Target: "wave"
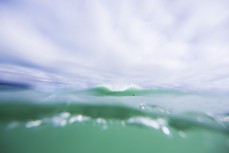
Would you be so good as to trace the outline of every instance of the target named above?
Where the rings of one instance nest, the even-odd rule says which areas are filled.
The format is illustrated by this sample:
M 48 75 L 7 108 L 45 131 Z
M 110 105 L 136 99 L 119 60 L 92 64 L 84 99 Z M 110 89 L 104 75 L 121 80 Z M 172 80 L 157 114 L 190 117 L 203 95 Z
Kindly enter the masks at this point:
M 140 125 L 145 127 L 149 127 L 150 121 L 157 122 L 156 124 L 161 124 L 161 121 L 166 122 L 169 126 L 179 130 L 185 130 L 195 128 L 204 128 L 211 129 L 227 133 L 229 132 L 229 125 L 227 121 L 220 120 L 211 116 L 207 115 L 203 113 L 184 113 L 180 114 L 172 113 L 163 108 L 158 106 L 150 105 L 139 106 L 139 108 L 136 108 L 124 105 L 93 104 L 42 104 L 20 103 L 2 103 L 0 109 L 0 122 L 19 121 L 24 121 L 39 120 L 56 117 L 65 115 L 69 116 L 68 119 L 77 116 L 83 116 L 92 119 L 102 119 L 106 121 L 112 120 L 116 120 L 123 121 L 128 124 L 135 125 Z M 69 120 L 64 122 L 68 123 L 72 121 Z M 155 128 L 154 126 L 151 127 Z
M 99 96 L 140 96 L 147 95 L 164 94 L 179 95 L 183 95 L 188 93 L 186 92 L 174 89 L 147 89 L 131 87 L 120 90 L 112 90 L 112 89 L 105 86 L 99 86 L 97 87 L 85 90 L 86 91 L 91 94 Z

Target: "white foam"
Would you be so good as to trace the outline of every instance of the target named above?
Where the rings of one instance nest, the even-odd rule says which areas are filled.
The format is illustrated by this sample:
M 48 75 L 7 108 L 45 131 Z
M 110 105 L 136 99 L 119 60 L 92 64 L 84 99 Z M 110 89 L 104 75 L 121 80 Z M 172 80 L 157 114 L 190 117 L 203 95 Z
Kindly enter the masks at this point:
M 110 84 L 102 84 L 100 85 L 96 85 L 99 87 L 104 87 L 112 91 L 124 91 L 128 89 L 142 89 L 139 85 L 133 84 L 112 84 L 114 85 Z

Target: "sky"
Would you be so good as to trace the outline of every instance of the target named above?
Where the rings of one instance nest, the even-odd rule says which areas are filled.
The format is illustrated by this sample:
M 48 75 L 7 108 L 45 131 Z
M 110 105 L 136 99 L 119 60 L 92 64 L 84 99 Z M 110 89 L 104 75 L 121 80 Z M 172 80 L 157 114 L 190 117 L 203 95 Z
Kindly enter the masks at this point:
M 105 84 L 113 86 L 128 85 L 136 85 L 148 88 L 158 87 L 179 88 L 206 89 L 212 90 L 216 89 L 229 90 L 229 8 L 229 0 L 141 0 L 118 0 L 114 1 L 110 0 L 58 0 L 54 1 L 48 0 L 0 0 L 0 82 L 19 82 L 33 84 L 37 85 L 42 84 L 66 84 L 81 88 L 90 87 Z

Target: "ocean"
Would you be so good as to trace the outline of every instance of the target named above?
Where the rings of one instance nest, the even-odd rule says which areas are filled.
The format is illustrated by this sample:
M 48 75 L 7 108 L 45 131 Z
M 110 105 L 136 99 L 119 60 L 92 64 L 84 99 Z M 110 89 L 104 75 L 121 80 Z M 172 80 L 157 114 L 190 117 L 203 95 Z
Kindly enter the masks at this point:
M 122 90 L 115 90 L 105 86 L 100 86 L 93 88 L 85 89 L 63 88 L 48 90 L 44 90 L 22 86 L 2 85 L 0 93 L 0 144 L 1 152 L 6 153 L 49 153 L 53 152 L 57 153 L 61 153 L 65 152 L 70 153 L 86 153 L 90 152 L 101 153 L 140 153 L 166 153 L 170 152 L 179 153 L 228 153 L 229 149 L 229 117 L 227 103 L 229 96 L 225 93 L 211 93 L 209 92 L 172 89 L 146 89 L 130 87 Z

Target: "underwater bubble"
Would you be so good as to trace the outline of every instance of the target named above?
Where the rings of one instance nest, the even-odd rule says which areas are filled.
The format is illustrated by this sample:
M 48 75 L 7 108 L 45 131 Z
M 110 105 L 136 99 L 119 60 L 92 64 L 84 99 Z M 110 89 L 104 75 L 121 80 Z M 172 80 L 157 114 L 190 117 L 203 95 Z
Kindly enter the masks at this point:
M 15 121 L 12 122 L 8 124 L 8 128 L 12 129 L 18 127 L 20 123 L 21 122 Z
M 137 117 L 133 118 L 130 118 L 127 122 L 127 123 L 135 125 L 139 125 L 153 128 L 155 129 L 159 129 L 160 128 L 160 124 L 156 121 L 158 120 L 154 120 L 150 118 L 142 117 Z
M 59 117 L 64 118 L 69 118 L 70 117 L 70 113 L 68 112 L 63 112 L 59 114 Z
M 102 129 L 105 130 L 109 127 L 108 126 L 106 119 L 101 118 L 97 118 L 96 121 L 97 124 L 102 125 Z
M 66 119 L 65 119 L 58 117 L 53 117 L 51 120 L 54 125 L 57 126 L 65 126 L 67 123 Z
M 101 124 L 106 124 L 106 120 L 102 118 L 97 118 L 96 121 L 96 123 Z
M 40 120 L 36 120 L 34 121 L 28 121 L 30 122 L 26 123 L 26 126 L 25 124 L 26 128 L 30 128 L 39 126 L 40 124 L 41 126 L 42 121 Z
M 180 137 L 185 138 L 186 138 L 186 133 L 182 131 L 179 131 L 178 134 Z
M 85 116 L 81 115 L 78 115 L 70 117 L 68 121 L 70 124 L 76 122 L 82 122 L 88 120 L 89 118 Z
M 163 125 L 162 130 L 164 134 L 169 136 L 170 134 L 170 129 L 169 131 L 168 127 L 164 126 Z

